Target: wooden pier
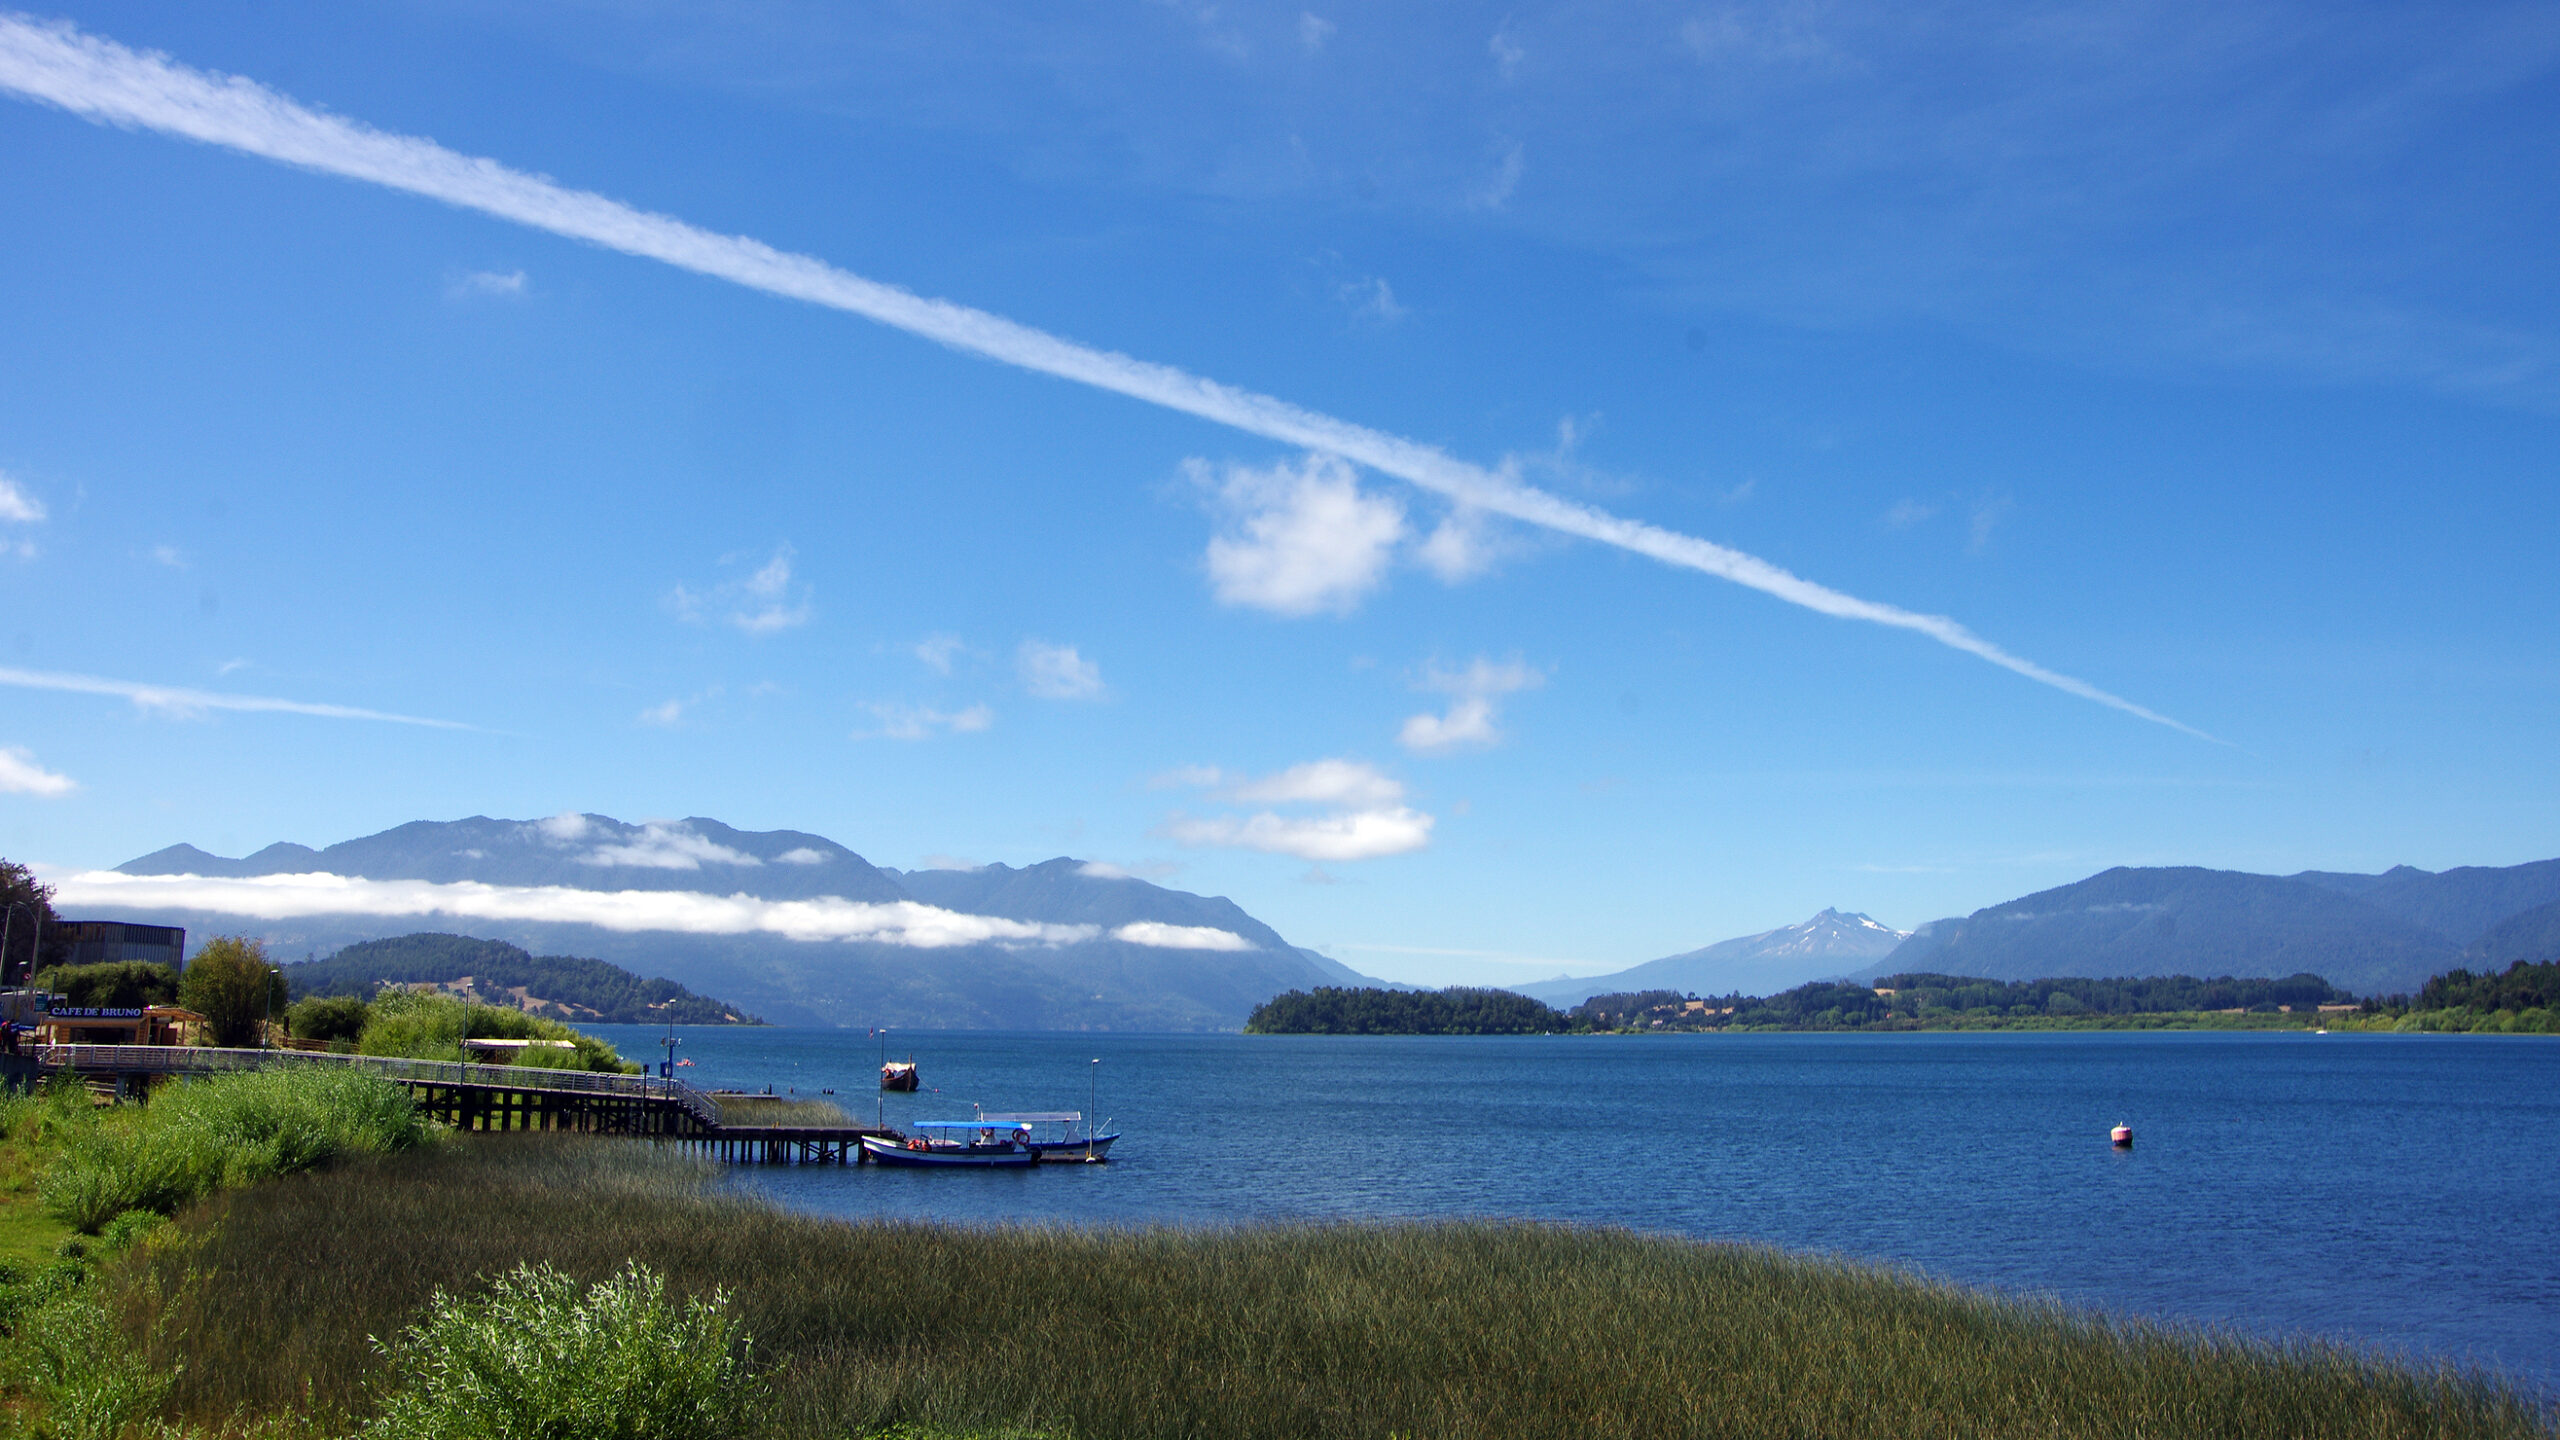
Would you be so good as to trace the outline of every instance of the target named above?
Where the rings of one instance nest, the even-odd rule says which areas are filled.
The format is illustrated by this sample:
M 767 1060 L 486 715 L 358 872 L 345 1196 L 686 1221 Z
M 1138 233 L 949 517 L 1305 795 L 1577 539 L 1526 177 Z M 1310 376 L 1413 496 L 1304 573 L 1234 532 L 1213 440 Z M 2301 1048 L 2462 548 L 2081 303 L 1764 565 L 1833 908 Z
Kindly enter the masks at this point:
M 898 1138 L 898 1131 L 872 1127 L 726 1125 L 717 1100 L 680 1080 L 532 1067 L 429 1061 L 302 1051 L 127 1045 L 56 1045 L 41 1047 L 34 1058 L 45 1072 L 69 1072 L 121 1095 L 173 1077 L 285 1068 L 363 1069 L 406 1087 L 421 1110 L 441 1122 L 466 1131 L 559 1131 L 646 1139 L 731 1164 L 861 1164 L 863 1136 Z

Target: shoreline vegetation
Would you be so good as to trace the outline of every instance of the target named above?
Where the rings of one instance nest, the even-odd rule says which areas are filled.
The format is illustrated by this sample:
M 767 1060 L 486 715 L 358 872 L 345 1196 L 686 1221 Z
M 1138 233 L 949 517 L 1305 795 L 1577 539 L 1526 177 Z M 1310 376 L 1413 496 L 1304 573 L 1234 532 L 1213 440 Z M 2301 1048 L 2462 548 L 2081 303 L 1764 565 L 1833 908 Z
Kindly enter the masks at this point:
M 2056 978 L 2017 982 L 1924 973 L 1886 975 L 1871 985 L 1820 981 L 1766 997 L 1704 997 L 1667 990 L 1601 995 L 1563 1011 L 1509 991 L 1460 987 L 1435 992 L 1333 987 L 1288 992 L 1258 1006 L 1244 1027 L 1247 1034 L 1490 1035 L 1681 1033 L 2171 1030 L 2310 1030 L 2416 1033 L 2560 1034 L 2560 961 L 2518 962 L 2502 973 L 2480 974 L 2458 969 L 2432 978 L 2417 996 L 2359 999 L 2308 973 L 2277 979 L 2166 977 Z
M 1022 1440 L 1387 1440 L 1391 1437 L 1826 1437 L 2278 1434 L 2295 1437 L 2553 1437 L 2552 1418 L 2530 1397 L 2488 1375 L 2396 1363 L 2334 1346 L 2257 1342 L 1994 1297 L 1829 1258 L 1599 1229 L 1495 1221 L 1129 1230 L 848 1222 L 793 1214 L 712 1185 L 710 1169 L 633 1142 L 529 1133 L 453 1137 L 211 1193 L 116 1245 L 95 1244 L 77 1281 L 20 1279 L 0 1309 L 11 1332 L 6 1401 L 23 1433 L 71 1436 L 713 1436 Z

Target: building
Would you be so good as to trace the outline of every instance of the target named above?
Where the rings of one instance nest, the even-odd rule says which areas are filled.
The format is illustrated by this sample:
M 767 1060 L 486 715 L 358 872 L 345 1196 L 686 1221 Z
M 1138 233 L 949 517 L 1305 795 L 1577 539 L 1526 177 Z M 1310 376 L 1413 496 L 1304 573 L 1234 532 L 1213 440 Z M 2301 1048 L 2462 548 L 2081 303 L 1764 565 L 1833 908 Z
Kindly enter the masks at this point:
M 69 949 L 59 963 L 79 965 L 133 961 L 163 964 L 175 971 L 184 971 L 185 928 L 116 922 L 65 921 L 58 924 L 54 932 Z
M 57 1007 L 41 1015 L 36 1034 L 40 1044 L 184 1045 L 197 1041 L 205 1028 L 205 1016 L 176 1006 L 155 1005 L 144 1007 Z

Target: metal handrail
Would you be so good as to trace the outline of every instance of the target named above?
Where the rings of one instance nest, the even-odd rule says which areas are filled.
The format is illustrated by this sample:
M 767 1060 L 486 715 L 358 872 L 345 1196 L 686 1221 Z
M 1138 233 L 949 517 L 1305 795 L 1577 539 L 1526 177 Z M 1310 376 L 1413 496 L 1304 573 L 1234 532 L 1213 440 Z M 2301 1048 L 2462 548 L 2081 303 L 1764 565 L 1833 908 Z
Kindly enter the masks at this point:
M 534 1067 L 270 1049 L 61 1043 L 36 1046 L 36 1059 L 42 1068 L 172 1074 L 233 1072 L 274 1068 L 355 1068 L 410 1082 L 478 1085 L 522 1091 L 612 1095 L 672 1102 L 712 1127 L 722 1123 L 718 1102 L 682 1080 Z

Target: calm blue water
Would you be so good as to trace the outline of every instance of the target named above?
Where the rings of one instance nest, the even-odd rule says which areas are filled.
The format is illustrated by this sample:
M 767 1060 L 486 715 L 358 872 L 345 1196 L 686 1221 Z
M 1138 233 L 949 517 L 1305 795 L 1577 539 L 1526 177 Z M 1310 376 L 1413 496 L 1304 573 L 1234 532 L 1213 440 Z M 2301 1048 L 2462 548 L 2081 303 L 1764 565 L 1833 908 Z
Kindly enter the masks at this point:
M 919 1060 L 927 1092 L 879 1097 L 874 1042 L 838 1030 L 684 1029 L 695 1084 L 810 1094 L 832 1086 L 848 1111 L 897 1123 L 990 1110 L 1086 1108 L 1088 1069 L 1124 1138 L 1110 1165 L 962 1174 L 867 1167 L 739 1168 L 734 1179 L 804 1212 L 978 1222 L 1181 1223 L 1470 1215 L 1613 1224 L 1880 1260 L 1958 1282 L 2268 1335 L 2313 1334 L 2395 1351 L 2487 1364 L 2560 1394 L 2560 1041 L 2534 1038 L 2173 1034 L 1599 1037 L 1469 1039 L 922 1033 L 892 1037 L 892 1053 Z M 599 1026 L 631 1058 L 656 1058 L 661 1031 Z M 2135 1150 L 2112 1150 L 2106 1130 L 2121 1119 L 2137 1130 Z

